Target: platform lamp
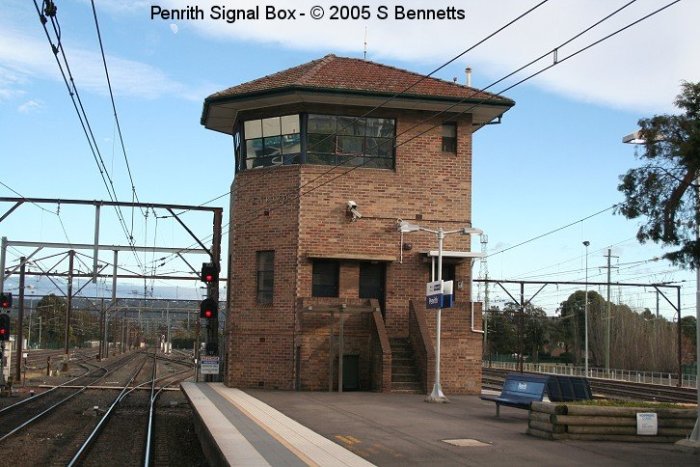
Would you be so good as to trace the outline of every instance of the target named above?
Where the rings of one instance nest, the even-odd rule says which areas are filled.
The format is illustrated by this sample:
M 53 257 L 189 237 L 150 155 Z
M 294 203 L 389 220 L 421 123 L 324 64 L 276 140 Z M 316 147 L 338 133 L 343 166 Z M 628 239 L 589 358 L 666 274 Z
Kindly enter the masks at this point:
M 700 267 L 696 267 L 696 363 L 696 378 L 697 398 L 698 414 L 693 431 L 687 440 L 682 440 L 678 443 L 688 442 L 692 448 L 696 448 L 700 447 Z M 623 137 L 622 142 L 625 144 L 646 144 L 646 141 L 639 130 L 634 132 Z M 696 227 L 696 241 L 700 242 L 700 223 Z M 696 218 L 700 207 L 700 197 L 696 201 Z M 696 183 L 700 185 L 700 171 L 696 174 Z M 679 305 L 678 320 L 679 331 L 681 326 L 680 313 L 680 307 Z M 682 378 L 682 370 L 679 369 L 679 378 Z M 660 137 L 656 142 L 663 141 Z
M 459 229 L 446 231 L 441 226 L 436 230 L 427 228 L 401 220 L 397 220 L 397 230 L 402 233 L 408 233 L 421 231 L 431 233 L 436 235 L 438 240 L 438 268 L 437 281 L 442 283 L 442 271 L 443 245 L 445 236 L 453 234 L 469 235 L 474 234 L 482 235 L 483 231 L 479 229 L 467 227 Z M 440 374 L 441 312 L 443 308 L 438 308 L 436 315 L 436 335 L 435 354 L 436 354 L 434 383 L 431 394 L 426 398 L 426 402 L 432 402 L 443 403 L 448 401 L 441 389 Z
M 588 377 L 589 375 L 589 346 L 588 327 L 589 329 L 588 320 L 588 248 L 591 242 L 587 241 L 582 241 L 585 248 L 585 287 L 584 310 L 584 321 L 585 339 L 584 337 L 585 345 L 585 376 Z

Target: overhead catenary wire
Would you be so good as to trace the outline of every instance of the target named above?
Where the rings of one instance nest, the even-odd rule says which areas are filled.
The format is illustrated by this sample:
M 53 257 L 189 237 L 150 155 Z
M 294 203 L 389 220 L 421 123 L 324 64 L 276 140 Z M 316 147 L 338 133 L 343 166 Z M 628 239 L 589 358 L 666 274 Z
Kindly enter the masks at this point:
M 364 113 L 360 116 L 355 118 L 354 120 L 368 116 L 377 110 L 385 106 L 423 81 L 457 60 L 514 24 L 527 16 L 548 2 L 550 0 L 542 0 L 519 15 L 484 37 L 469 47 L 442 64 L 429 73 L 424 75 L 401 90 Z M 208 204 L 229 195 L 235 195 L 235 193 L 245 188 L 245 185 L 237 184 L 235 187 L 220 195 L 201 204 L 204 205 Z M 322 174 L 305 183 L 298 188 L 299 190 L 346 164 L 344 162 L 335 165 L 328 169 Z M 336 133 L 326 136 L 326 139 L 338 134 Z M 256 180 L 255 184 L 260 183 L 260 180 Z M 187 211 L 183 211 L 177 214 L 182 214 Z M 269 172 L 263 174 L 264 178 Z
M 52 0 L 46 0 L 42 3 L 43 9 L 39 7 L 37 0 L 32 0 L 57 64 L 61 75 L 69 93 L 70 98 L 79 120 L 91 152 L 111 201 L 117 201 L 118 197 L 112 179 L 101 155 L 98 145 L 72 74 L 64 48 L 61 41 L 61 28 L 56 16 L 57 10 Z M 114 207 L 119 223 L 128 242 L 132 248 L 132 252 L 140 268 L 145 270 L 134 248 L 133 235 L 128 232 L 121 207 L 115 205 Z M 57 40 L 57 44 L 53 43 L 48 29 L 46 25 L 50 20 Z M 63 63 L 59 57 L 59 53 L 63 60 Z
M 537 71 L 498 92 L 480 100 L 469 107 L 452 116 L 453 118 L 466 113 L 474 108 L 487 102 L 541 74 L 550 69 L 561 64 L 645 20 L 652 17 L 680 1 L 675 0 L 670 3 L 653 11 L 646 15 L 589 44 Z M 265 215 L 264 212 L 282 206 L 287 205 L 289 201 L 300 198 L 365 165 L 369 159 L 317 185 L 306 191 L 293 195 L 274 205 L 265 209 L 259 214 L 247 220 L 241 221 L 242 225 L 252 222 Z M 605 17 L 563 43 L 567 44 L 592 28 L 599 25 L 636 1 L 632 0 Z M 436 115 L 443 113 L 472 98 L 477 93 L 482 92 L 505 79 L 504 77 L 486 87 L 475 91 L 470 95 L 451 105 Z M 530 66 L 563 46 L 560 44 L 555 48 L 506 76 L 509 77 L 525 68 Z M 439 123 L 394 146 L 400 147 L 416 137 L 426 133 L 442 124 Z M 313 179 L 317 180 L 326 174 Z M 409 129 L 400 134 L 405 134 Z
M 481 39 L 461 52 L 428 73 L 421 76 L 401 90 L 395 93 L 378 104 L 358 116 L 353 118 L 347 125 L 351 124 L 374 113 L 402 95 L 406 93 L 425 80 L 431 77 L 435 74 L 487 41 L 527 16 L 548 2 L 550 0 L 542 0 Z M 205 205 L 231 194 L 234 194 L 245 187 L 237 184 L 233 189 L 201 204 Z M 334 169 L 345 165 L 344 161 L 328 169 L 324 174 L 309 181 L 302 185 L 300 189 L 311 183 L 317 179 L 333 171 Z M 339 134 L 338 130 L 325 136 L 319 143 L 319 144 Z M 264 172 L 263 178 L 269 174 L 269 172 Z M 261 183 L 261 180 L 256 180 L 256 184 Z
M 551 64 L 521 79 L 508 87 L 477 102 L 453 116 L 452 118 L 466 113 L 474 108 L 487 102 L 541 74 L 606 41 L 626 30 L 656 15 L 679 2 L 681 0 L 675 0 L 598 39 L 562 58 L 556 60 Z M 552 49 L 533 60 L 485 87 L 474 91 L 473 93 L 438 113 L 439 115 L 470 99 L 478 93 L 483 92 L 546 57 L 590 30 L 606 21 L 636 1 L 632 0 Z M 240 222 L 240 225 L 246 225 L 264 216 L 265 211 L 269 211 L 278 207 L 287 205 L 291 200 L 298 199 L 365 165 L 368 161 L 363 162 L 303 192 L 298 188 L 296 193 L 285 198 L 279 203 L 267 207 L 259 214 Z M 416 137 L 434 129 L 442 123 L 438 123 L 409 139 L 394 146 L 399 147 Z M 337 168 L 333 166 L 330 170 L 312 180 L 304 186 L 325 176 Z M 614 205 L 594 215 L 613 209 Z M 490 257 L 501 253 L 507 250 L 491 253 Z M 227 235 L 232 228 L 229 221 Z M 531 239 L 521 244 L 536 240 Z M 520 244 L 509 248 L 510 249 L 520 246 Z M 405 134 L 407 130 L 396 136 Z
M 131 184 L 132 194 L 132 201 L 140 202 L 136 189 L 126 150 L 126 148 L 117 111 L 109 73 L 103 44 L 94 0 L 91 0 L 92 11 L 98 39 L 105 74 L 116 127 L 129 179 Z M 144 215 L 143 208 L 139 207 Z

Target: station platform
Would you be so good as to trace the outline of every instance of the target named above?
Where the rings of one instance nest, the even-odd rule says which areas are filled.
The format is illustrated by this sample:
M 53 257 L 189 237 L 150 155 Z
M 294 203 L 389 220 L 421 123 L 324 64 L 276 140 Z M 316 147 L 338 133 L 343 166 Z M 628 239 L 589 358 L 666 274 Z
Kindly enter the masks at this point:
M 209 462 L 214 465 L 257 466 L 297 466 L 316 465 L 355 466 L 360 467 L 373 465 L 352 452 L 307 428 L 263 402 L 237 389 L 227 387 L 220 383 L 183 383 L 182 388 L 195 413 L 196 428 Z
M 700 465 L 700 455 L 672 444 L 570 441 L 549 441 L 526 435 L 528 411 L 502 406 L 500 417 L 495 416 L 495 405 L 476 396 L 448 396 L 450 402 L 445 404 L 426 403 L 420 394 L 352 392 L 341 393 L 276 391 L 228 388 L 221 383 L 184 383 L 182 387 L 193 408 L 200 438 L 211 465 L 314 465 L 323 466 L 356 465 L 401 466 L 411 465 L 470 466 L 537 466 Z

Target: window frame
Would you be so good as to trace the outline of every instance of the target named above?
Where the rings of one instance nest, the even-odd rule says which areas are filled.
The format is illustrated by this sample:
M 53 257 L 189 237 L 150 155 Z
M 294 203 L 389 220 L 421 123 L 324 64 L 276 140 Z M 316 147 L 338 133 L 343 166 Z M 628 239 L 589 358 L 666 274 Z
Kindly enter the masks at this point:
M 274 300 L 274 270 L 275 250 L 261 250 L 256 252 L 256 303 L 264 305 L 272 304 Z M 262 269 L 261 266 L 265 266 L 269 264 L 270 269 Z M 266 286 L 267 281 L 270 281 L 270 287 Z M 263 258 L 268 255 L 272 256 L 269 258 Z M 261 265 L 261 259 L 263 262 Z
M 312 297 L 339 297 L 340 287 L 340 261 L 329 259 L 314 259 L 312 262 Z M 321 272 L 327 273 L 330 272 L 333 274 L 327 274 L 321 277 L 334 279 L 332 284 L 321 283 L 317 283 L 317 277 L 319 277 Z M 317 271 L 317 269 L 322 267 L 334 268 L 332 271 Z M 326 290 L 332 290 L 329 294 Z
M 457 154 L 457 144 L 458 140 L 457 131 L 457 122 L 444 122 L 441 127 L 441 151 L 445 153 Z M 445 129 L 450 128 L 453 135 L 445 135 Z

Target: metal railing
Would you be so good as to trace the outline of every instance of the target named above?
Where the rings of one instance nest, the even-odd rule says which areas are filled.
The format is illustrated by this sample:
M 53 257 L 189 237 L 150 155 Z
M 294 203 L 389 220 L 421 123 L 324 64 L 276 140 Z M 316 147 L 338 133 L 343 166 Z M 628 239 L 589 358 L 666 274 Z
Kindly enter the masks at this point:
M 619 369 L 589 368 L 588 375 L 586 375 L 584 367 L 567 364 L 541 363 L 523 363 L 523 371 L 528 372 L 576 376 L 584 376 L 595 378 L 651 384 L 656 384 L 675 387 L 678 386 L 678 381 L 677 374 L 665 372 L 647 372 L 643 371 Z M 518 371 L 518 366 L 517 362 L 482 361 L 482 367 L 488 368 L 500 369 L 514 371 Z M 681 387 L 692 388 L 696 388 L 697 383 L 695 375 L 689 375 L 685 374 L 682 376 Z

